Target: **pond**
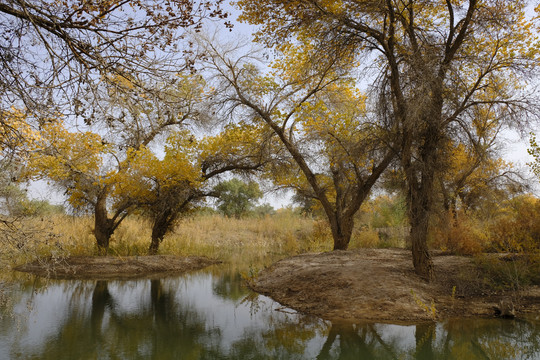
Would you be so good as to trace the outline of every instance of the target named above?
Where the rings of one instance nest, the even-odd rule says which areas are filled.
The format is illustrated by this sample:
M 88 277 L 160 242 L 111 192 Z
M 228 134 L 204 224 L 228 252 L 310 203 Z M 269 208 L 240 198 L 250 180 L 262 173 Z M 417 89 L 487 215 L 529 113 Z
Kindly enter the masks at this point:
M 251 292 L 243 286 L 239 272 L 222 265 L 174 277 L 152 280 L 108 281 L 49 281 L 46 286 L 41 286 L 39 280 L 21 285 L 20 289 L 12 290 L 10 308 L 0 320 L 0 359 L 463 359 L 540 359 L 540 323 L 538 319 L 521 320 L 471 319 L 409 325 L 367 323 L 355 324 L 336 324 L 316 318 L 299 315 L 266 297 Z

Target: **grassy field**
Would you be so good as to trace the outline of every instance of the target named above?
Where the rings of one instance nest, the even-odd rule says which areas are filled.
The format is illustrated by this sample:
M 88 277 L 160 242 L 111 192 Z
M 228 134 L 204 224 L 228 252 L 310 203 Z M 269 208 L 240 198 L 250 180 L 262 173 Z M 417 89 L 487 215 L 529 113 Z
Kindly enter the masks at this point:
M 332 240 L 329 228 L 324 220 L 299 216 L 292 211 L 285 209 L 272 216 L 248 218 L 244 219 L 229 218 L 218 215 L 199 215 L 183 219 L 178 224 L 173 232 L 167 235 L 160 247 L 159 254 L 190 255 L 201 255 L 233 263 L 252 262 L 267 263 L 276 259 L 301 253 L 328 251 L 332 249 Z M 92 217 L 76 217 L 64 215 L 27 219 L 18 224 L 20 231 L 16 239 L 4 239 L 5 244 L 2 248 L 3 261 L 8 267 L 41 257 L 90 256 L 97 254 L 96 242 L 93 233 Z M 115 256 L 146 255 L 150 241 L 150 225 L 146 219 L 132 216 L 126 219 L 115 232 L 111 240 L 109 254 Z M 393 238 L 364 226 L 359 226 L 355 231 L 349 248 L 404 246 L 402 239 Z

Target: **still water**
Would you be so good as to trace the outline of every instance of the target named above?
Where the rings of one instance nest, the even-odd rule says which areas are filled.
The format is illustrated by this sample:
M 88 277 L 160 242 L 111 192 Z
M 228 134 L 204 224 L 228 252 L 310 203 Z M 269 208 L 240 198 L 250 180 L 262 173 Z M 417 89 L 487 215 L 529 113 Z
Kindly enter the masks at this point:
M 539 319 L 521 320 L 459 320 L 413 325 L 398 325 L 369 323 L 355 324 L 337 324 L 297 314 L 266 297 L 255 294 L 243 287 L 240 275 L 223 265 L 179 276 L 153 280 L 109 281 L 50 281 L 43 287 L 39 281 L 22 285 L 20 289 L 12 290 L 9 308 L 0 320 L 0 359 L 540 359 L 540 323 Z

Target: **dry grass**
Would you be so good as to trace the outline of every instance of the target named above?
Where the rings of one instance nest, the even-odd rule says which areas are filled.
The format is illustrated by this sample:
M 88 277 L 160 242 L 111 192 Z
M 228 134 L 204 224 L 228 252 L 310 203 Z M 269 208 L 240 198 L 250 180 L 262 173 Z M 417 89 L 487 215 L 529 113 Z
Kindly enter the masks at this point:
M 224 217 L 217 215 L 203 215 L 182 219 L 173 232 L 166 236 L 160 247 L 160 254 L 197 255 L 220 259 L 227 262 L 242 263 L 246 262 L 266 265 L 275 259 L 304 252 L 330 250 L 332 246 L 331 239 L 314 220 L 298 216 L 289 211 L 283 211 L 275 215 L 262 218 L 237 219 Z M 20 248 L 13 247 L 8 251 L 4 251 L 3 262 L 13 265 L 34 260 L 39 257 L 90 256 L 98 254 L 93 233 L 93 222 L 91 217 L 74 217 L 57 215 L 46 219 L 36 219 L 28 220 L 36 230 L 36 236 L 24 239 L 24 244 Z M 129 217 L 121 224 L 111 239 L 109 252 L 112 256 L 146 255 L 150 242 L 150 225 L 146 220 L 136 217 Z
M 160 252 L 165 253 L 183 255 L 202 255 L 221 259 L 232 263 L 239 264 L 250 262 L 264 265 L 278 258 L 310 251 L 322 251 L 331 249 L 331 242 L 330 238 L 318 236 L 314 220 L 296 216 L 291 213 L 282 213 L 271 217 L 243 219 L 225 218 L 218 215 L 198 217 L 183 220 L 177 227 L 174 233 L 165 238 L 161 246 Z
M 243 267 L 254 264 L 265 266 L 278 259 L 301 253 L 331 251 L 333 243 L 330 230 L 325 220 L 305 218 L 285 209 L 272 216 L 242 219 L 228 218 L 218 215 L 199 215 L 181 220 L 173 232 L 167 235 L 160 247 L 159 253 L 185 256 L 194 255 L 216 258 Z M 63 215 L 56 215 L 45 219 L 39 218 L 27 220 L 39 235 L 24 239 L 24 253 L 15 248 L 8 256 L 3 256 L 13 265 L 34 260 L 40 257 L 85 256 L 97 255 L 96 243 L 94 238 L 92 217 L 75 217 Z M 111 239 L 109 253 L 118 256 L 146 255 L 150 241 L 150 224 L 143 218 L 133 216 L 126 219 L 115 232 Z M 355 231 L 351 240 L 350 248 L 373 247 L 385 247 L 397 245 L 381 238 L 380 234 L 372 229 L 359 227 Z
M 59 242 L 59 236 L 51 230 L 56 226 L 52 219 L 38 218 L 27 219 L 23 218 L 20 219 L 11 219 L 1 224 L 0 235 L 0 264 L 3 268 L 8 269 L 13 265 L 24 262 L 32 261 L 40 257 L 46 256 L 56 258 L 64 256 L 66 252 Z

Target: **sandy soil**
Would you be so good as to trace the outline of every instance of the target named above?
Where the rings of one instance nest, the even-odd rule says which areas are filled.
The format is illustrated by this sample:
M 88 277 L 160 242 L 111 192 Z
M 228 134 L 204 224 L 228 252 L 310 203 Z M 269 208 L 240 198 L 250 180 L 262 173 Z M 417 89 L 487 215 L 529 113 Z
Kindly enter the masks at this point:
M 454 256 L 435 255 L 434 259 L 436 280 L 428 284 L 413 272 L 410 251 L 398 249 L 362 249 L 351 251 L 339 251 L 317 254 L 305 254 L 282 260 L 265 269 L 249 284 L 254 290 L 269 296 L 284 305 L 303 313 L 315 315 L 333 321 L 357 321 L 366 320 L 396 322 L 408 322 L 467 316 L 495 316 L 496 309 L 501 307 L 501 303 L 513 303 L 517 317 L 527 313 L 540 314 L 540 288 L 534 287 L 522 293 L 497 293 L 486 290 L 481 284 L 482 275 L 470 258 Z
M 104 256 L 88 257 L 72 257 L 54 261 L 49 260 L 45 261 L 38 261 L 16 267 L 17 271 L 27 272 L 58 279 L 123 279 L 160 277 L 170 274 L 176 274 L 188 271 L 200 269 L 221 262 L 203 257 L 182 257 L 163 255 L 161 256 L 141 256 L 119 257 Z

